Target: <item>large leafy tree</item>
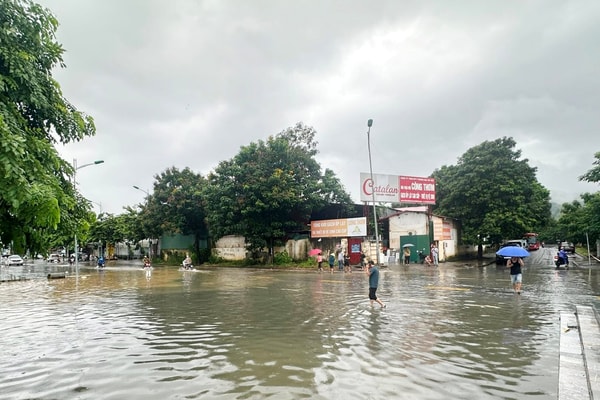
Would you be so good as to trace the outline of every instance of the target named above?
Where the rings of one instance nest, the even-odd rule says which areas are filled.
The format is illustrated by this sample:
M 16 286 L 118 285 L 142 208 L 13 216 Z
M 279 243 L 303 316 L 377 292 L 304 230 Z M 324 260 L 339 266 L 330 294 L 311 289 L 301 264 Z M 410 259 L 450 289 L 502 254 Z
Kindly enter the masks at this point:
M 583 181 L 592 182 L 596 182 L 596 183 L 600 182 L 600 152 L 596 152 L 594 156 L 596 160 L 593 163 L 594 167 L 588 171 L 583 175 L 579 177 L 579 180 Z
M 439 214 L 459 219 L 462 224 L 462 237 L 464 242 L 472 244 L 481 244 L 482 238 L 488 238 L 496 244 L 505 238 L 520 238 L 525 232 L 538 230 L 546 224 L 550 217 L 549 191 L 538 182 L 536 176 L 536 168 L 529 166 L 527 159 L 521 159 L 521 150 L 515 150 L 516 143 L 512 138 L 507 137 L 491 141 L 486 141 L 466 151 L 459 159 L 456 165 L 442 167 L 433 173 L 437 187 L 437 203 L 434 211 Z
M 322 174 L 321 167 L 315 159 L 317 152 L 316 131 L 312 128 L 299 123 L 274 136 L 242 147 L 240 151 L 233 159 L 221 162 L 208 177 L 209 183 L 206 193 L 206 203 L 207 215 L 212 234 L 216 238 L 231 234 L 243 235 L 254 256 L 263 249 L 282 243 L 286 238 L 288 233 L 306 229 L 312 211 L 330 203 L 351 204 L 350 197 L 332 171 L 326 170 Z
M 92 119 L 79 111 L 64 98 L 59 85 L 52 77 L 52 69 L 57 66 L 64 66 L 62 56 L 64 49 L 54 40 L 58 23 L 48 10 L 28 0 L 0 0 L 0 175 L 2 179 L 2 189 L 0 193 L 0 237 L 3 243 L 11 242 L 22 249 L 40 250 L 46 243 L 45 232 L 57 229 L 65 235 L 70 232 L 69 236 L 81 227 L 74 222 L 86 217 L 88 204 L 73 189 L 69 179 L 73 172 L 71 165 L 60 158 L 54 144 L 76 141 L 95 134 L 95 128 Z
M 97 220 L 91 225 L 89 233 L 87 237 L 88 241 L 102 244 L 102 246 L 115 245 L 118 243 L 126 243 L 129 245 L 133 243 L 135 239 L 135 221 L 137 221 L 137 215 L 131 209 L 126 213 L 116 215 L 103 213 L 99 215 Z
M 563 204 L 561 210 L 561 214 L 557 222 L 557 238 L 572 241 L 576 243 L 585 243 L 587 239 L 594 243 L 600 236 L 600 192 L 594 193 L 585 193 L 580 196 L 582 201 L 576 200 L 570 203 Z M 582 181 L 593 182 L 600 183 L 600 151 L 595 154 L 594 168 L 592 168 L 579 178 Z
M 559 240 L 564 240 L 571 241 L 575 243 L 586 243 L 588 239 L 593 244 L 600 236 L 600 191 L 592 194 L 585 193 L 580 196 L 582 201 L 576 200 L 570 203 L 563 203 L 561 210 L 561 214 L 557 222 L 557 226 L 555 238 Z
M 197 174 L 188 168 L 181 170 L 171 167 L 155 177 L 153 192 L 148 198 L 140 213 L 142 228 L 148 237 L 158 237 L 164 233 L 194 235 L 194 251 L 200 261 L 205 261 L 200 250 L 200 244 L 203 239 L 207 239 L 208 233 L 206 222 L 206 214 L 203 193 L 208 181 L 201 174 Z

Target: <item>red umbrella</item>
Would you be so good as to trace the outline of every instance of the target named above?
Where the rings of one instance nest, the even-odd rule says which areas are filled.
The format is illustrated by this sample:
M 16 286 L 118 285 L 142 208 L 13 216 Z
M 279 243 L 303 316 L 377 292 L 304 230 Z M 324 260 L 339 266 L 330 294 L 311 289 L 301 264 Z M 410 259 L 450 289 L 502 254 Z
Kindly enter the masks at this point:
M 317 255 L 322 253 L 322 250 L 320 249 L 312 249 L 309 251 L 309 255 L 312 256 Z

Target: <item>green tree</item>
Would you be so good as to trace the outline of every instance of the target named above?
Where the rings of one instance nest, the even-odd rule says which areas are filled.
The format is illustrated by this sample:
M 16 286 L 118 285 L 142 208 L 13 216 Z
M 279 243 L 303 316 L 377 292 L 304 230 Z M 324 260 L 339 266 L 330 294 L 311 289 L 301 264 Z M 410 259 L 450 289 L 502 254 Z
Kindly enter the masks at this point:
M 557 222 L 557 239 L 570 241 L 576 243 L 585 243 L 588 238 L 593 244 L 600 236 L 600 192 L 592 194 L 586 192 L 580 196 L 582 201 L 576 200 L 570 203 L 563 203 L 560 216 Z
M 102 243 L 103 246 L 114 245 L 118 243 L 126 243 L 130 244 L 134 235 L 132 231 L 133 225 L 131 221 L 132 213 L 126 213 L 115 215 L 108 213 L 103 213 L 99 215 L 97 220 L 91 226 L 89 232 L 85 239 L 90 242 Z
M 80 112 L 63 97 L 59 84 L 51 77 L 54 66 L 64 66 L 62 56 L 64 49 L 55 41 L 55 34 L 58 23 L 49 11 L 29 0 L 0 0 L 0 175 L 2 179 L 2 189 L 0 193 L 0 237 L 3 243 L 10 242 L 35 251 L 46 244 L 45 235 L 49 230 L 57 230 L 65 236 L 68 228 L 71 234 L 81 227 L 74 223 L 87 213 L 85 208 L 88 204 L 73 190 L 69 178 L 73 173 L 72 165 L 60 158 L 54 146 L 57 142 L 64 143 L 81 140 L 85 137 L 95 135 L 93 119 Z
M 585 234 L 582 229 L 585 224 L 584 218 L 585 216 L 585 211 L 584 204 L 577 200 L 575 200 L 570 203 L 564 203 L 561 208 L 561 213 L 557 222 L 557 230 L 558 236 L 555 238 L 560 241 L 571 241 L 577 243 L 582 242 L 582 238 Z
M 596 160 L 593 163 L 594 167 L 588 171 L 583 175 L 579 177 L 579 180 L 583 181 L 592 182 L 596 182 L 596 183 L 600 182 L 600 152 L 596 152 L 594 156 Z
M 208 238 L 208 231 L 206 223 L 206 215 L 203 194 L 208 181 L 200 174 L 194 173 L 189 167 L 180 171 L 176 167 L 171 167 L 155 177 L 153 192 L 148 198 L 140 214 L 142 228 L 148 237 L 158 237 L 165 233 L 189 235 L 194 235 L 194 252 L 200 262 L 206 261 L 208 255 L 201 252 L 201 242 Z
M 258 256 L 259 252 L 284 242 L 288 233 L 305 230 L 312 211 L 323 207 L 330 203 L 351 204 L 351 199 L 332 171 L 328 170 L 321 174 L 321 167 L 315 159 L 317 152 L 316 131 L 312 128 L 299 123 L 264 141 L 259 141 L 243 147 L 233 159 L 221 162 L 208 177 L 209 182 L 205 198 L 206 202 L 207 218 L 212 233 L 216 239 L 229 234 L 243 235 L 253 256 Z
M 545 226 L 550 217 L 549 191 L 537 181 L 535 168 L 529 166 L 527 159 L 520 160 L 521 154 L 520 150 L 515 150 L 516 142 L 512 139 L 507 137 L 493 141 L 487 141 L 468 150 L 459 159 L 457 165 L 442 167 L 431 175 L 436 179 L 437 198 L 436 213 L 459 219 L 462 225 L 462 237 L 464 242 L 470 244 L 479 244 L 479 256 L 482 256 L 481 238 L 488 236 L 493 243 L 499 243 L 505 238 L 520 238 L 525 232 L 536 231 Z
M 584 202 L 584 214 L 580 228 L 581 230 L 580 235 L 581 239 L 580 243 L 585 243 L 584 238 L 587 233 L 587 239 L 589 239 L 590 243 L 595 243 L 600 237 L 600 191 L 592 194 L 588 193 L 580 195 Z

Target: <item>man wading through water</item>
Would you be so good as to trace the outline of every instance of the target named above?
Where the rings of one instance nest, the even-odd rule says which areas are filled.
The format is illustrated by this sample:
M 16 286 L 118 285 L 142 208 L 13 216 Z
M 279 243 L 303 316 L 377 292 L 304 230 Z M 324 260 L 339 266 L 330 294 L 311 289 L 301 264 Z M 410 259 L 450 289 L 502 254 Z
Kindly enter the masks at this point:
M 381 305 L 382 308 L 385 308 L 386 306 L 381 300 L 377 298 L 376 293 L 378 285 L 379 275 L 379 271 L 377 267 L 375 267 L 373 261 L 369 261 L 368 266 L 366 272 L 369 278 L 369 297 L 372 307 L 374 301 Z

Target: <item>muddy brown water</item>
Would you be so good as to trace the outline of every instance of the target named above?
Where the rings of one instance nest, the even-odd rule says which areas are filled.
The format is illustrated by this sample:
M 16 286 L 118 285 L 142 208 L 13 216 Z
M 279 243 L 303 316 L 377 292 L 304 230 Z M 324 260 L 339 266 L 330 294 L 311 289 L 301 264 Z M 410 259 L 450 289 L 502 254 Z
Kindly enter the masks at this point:
M 172 268 L 155 268 L 149 276 L 136 265 L 123 262 L 100 271 L 83 264 L 77 280 L 68 266 L 48 266 L 42 263 L 0 269 L 2 276 L 28 276 L 30 280 L 0 284 L 0 398 L 9 399 L 440 399 L 556 399 L 558 376 L 559 311 L 573 311 L 576 304 L 600 306 L 599 270 L 576 269 L 556 271 L 551 263 L 553 249 L 542 249 L 527 260 L 522 295 L 513 295 L 507 271 L 492 264 L 484 267 L 462 263 L 447 263 L 435 268 L 419 265 L 382 267 L 378 293 L 388 308 L 371 307 L 367 298 L 369 281 L 362 272 L 345 273 L 218 268 L 185 273 Z M 71 272 L 67 279 L 44 279 L 48 272 Z

